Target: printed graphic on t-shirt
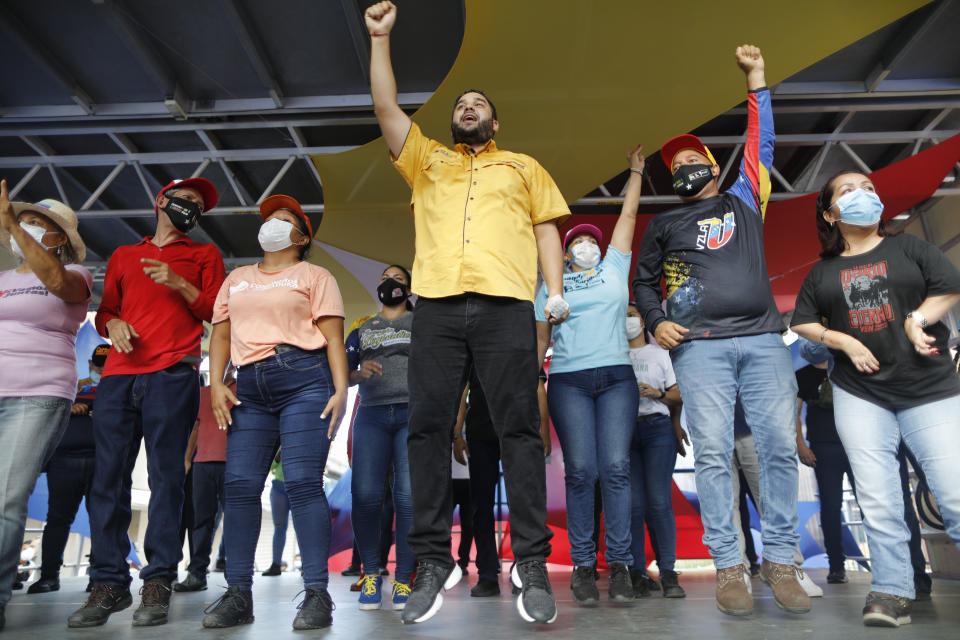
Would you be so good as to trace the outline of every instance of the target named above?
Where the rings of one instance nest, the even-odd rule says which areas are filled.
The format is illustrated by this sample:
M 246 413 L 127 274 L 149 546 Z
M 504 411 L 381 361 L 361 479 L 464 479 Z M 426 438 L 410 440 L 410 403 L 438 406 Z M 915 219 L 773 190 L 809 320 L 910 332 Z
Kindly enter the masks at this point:
M 383 329 L 361 331 L 361 349 L 372 349 L 399 344 L 409 344 L 412 336 L 411 331 L 403 329 L 399 330 L 390 327 Z
M 724 214 L 723 219 L 713 217 L 697 221 L 700 231 L 697 240 L 697 249 L 703 249 L 705 248 L 713 250 L 719 249 L 729 242 L 733 235 L 736 226 L 734 213 L 732 211 Z
M 841 285 L 848 308 L 848 317 L 851 328 L 856 329 L 866 334 L 885 329 L 895 319 L 887 282 L 887 261 L 879 262 L 841 270 L 839 274 Z
M 23 295 L 37 295 L 46 296 L 50 295 L 49 291 L 44 285 L 34 285 L 36 286 L 9 289 L 5 290 L 0 290 L 0 298 L 8 298 Z
M 604 284 L 603 269 L 602 265 L 595 268 L 584 271 L 567 273 L 564 274 L 564 293 L 585 289 Z
M 298 280 L 284 278 L 265 284 L 253 283 L 246 281 L 242 281 L 230 287 L 230 294 L 232 295 L 249 290 L 266 290 L 285 287 L 290 288 L 297 288 L 298 284 Z

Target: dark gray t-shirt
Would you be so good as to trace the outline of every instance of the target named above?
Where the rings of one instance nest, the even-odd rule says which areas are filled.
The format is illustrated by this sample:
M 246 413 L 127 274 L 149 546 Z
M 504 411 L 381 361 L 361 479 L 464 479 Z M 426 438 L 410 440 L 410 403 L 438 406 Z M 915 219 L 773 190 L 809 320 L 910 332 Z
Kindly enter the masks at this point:
M 382 375 L 374 375 L 370 379 L 359 383 L 360 402 L 365 406 L 375 406 L 408 402 L 407 370 L 413 317 L 413 312 L 408 312 L 396 320 L 390 321 L 378 315 L 364 322 L 357 330 L 357 364 L 367 360 L 372 360 L 381 364 L 383 370 Z

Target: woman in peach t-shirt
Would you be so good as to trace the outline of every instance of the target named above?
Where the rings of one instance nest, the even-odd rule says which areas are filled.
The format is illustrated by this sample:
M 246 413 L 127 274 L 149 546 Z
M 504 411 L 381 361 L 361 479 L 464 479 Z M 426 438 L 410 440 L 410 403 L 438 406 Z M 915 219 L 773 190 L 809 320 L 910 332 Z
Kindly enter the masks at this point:
M 215 303 L 210 351 L 211 393 L 213 412 L 221 429 L 227 429 L 224 527 L 228 589 L 202 620 L 204 627 L 226 627 L 253 622 L 252 586 L 254 554 L 260 530 L 261 514 L 260 498 L 278 438 L 284 452 L 283 471 L 295 528 L 302 550 L 305 597 L 293 622 L 293 629 L 325 628 L 331 624 L 332 601 L 327 590 L 331 518 L 323 487 L 323 474 L 330 445 L 345 410 L 348 382 L 343 332 L 344 309 L 337 283 L 328 271 L 303 260 L 314 232 L 299 203 L 289 196 L 274 195 L 260 205 L 263 224 L 257 237 L 264 251 L 263 263 L 236 268 L 225 280 Z M 239 368 L 235 396 L 222 382 L 228 358 Z

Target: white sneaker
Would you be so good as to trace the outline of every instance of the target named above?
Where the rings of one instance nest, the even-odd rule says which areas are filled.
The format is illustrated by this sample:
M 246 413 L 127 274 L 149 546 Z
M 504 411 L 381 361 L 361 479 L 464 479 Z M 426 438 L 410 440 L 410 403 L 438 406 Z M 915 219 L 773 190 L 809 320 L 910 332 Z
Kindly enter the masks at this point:
M 814 582 L 806 573 L 801 570 L 798 570 L 799 578 L 799 582 L 809 597 L 822 597 L 824 593 L 821 587 Z

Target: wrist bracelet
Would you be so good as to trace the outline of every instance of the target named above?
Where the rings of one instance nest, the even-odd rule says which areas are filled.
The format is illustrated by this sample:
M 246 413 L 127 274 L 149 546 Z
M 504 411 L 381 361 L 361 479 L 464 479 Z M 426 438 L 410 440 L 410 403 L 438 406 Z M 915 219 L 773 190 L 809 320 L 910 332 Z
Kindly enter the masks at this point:
M 665 397 L 666 396 L 666 392 L 662 390 L 661 389 L 660 394 L 658 400 L 663 400 Z
M 824 338 L 829 329 L 824 329 L 820 336 L 819 343 L 819 344 L 823 345 L 824 343 Z
M 462 433 L 454 433 L 454 440 L 461 439 L 462 437 Z
M 632 167 L 630 167 L 629 170 L 630 172 L 635 173 L 641 175 L 643 174 L 643 170 L 641 169 L 636 169 Z

